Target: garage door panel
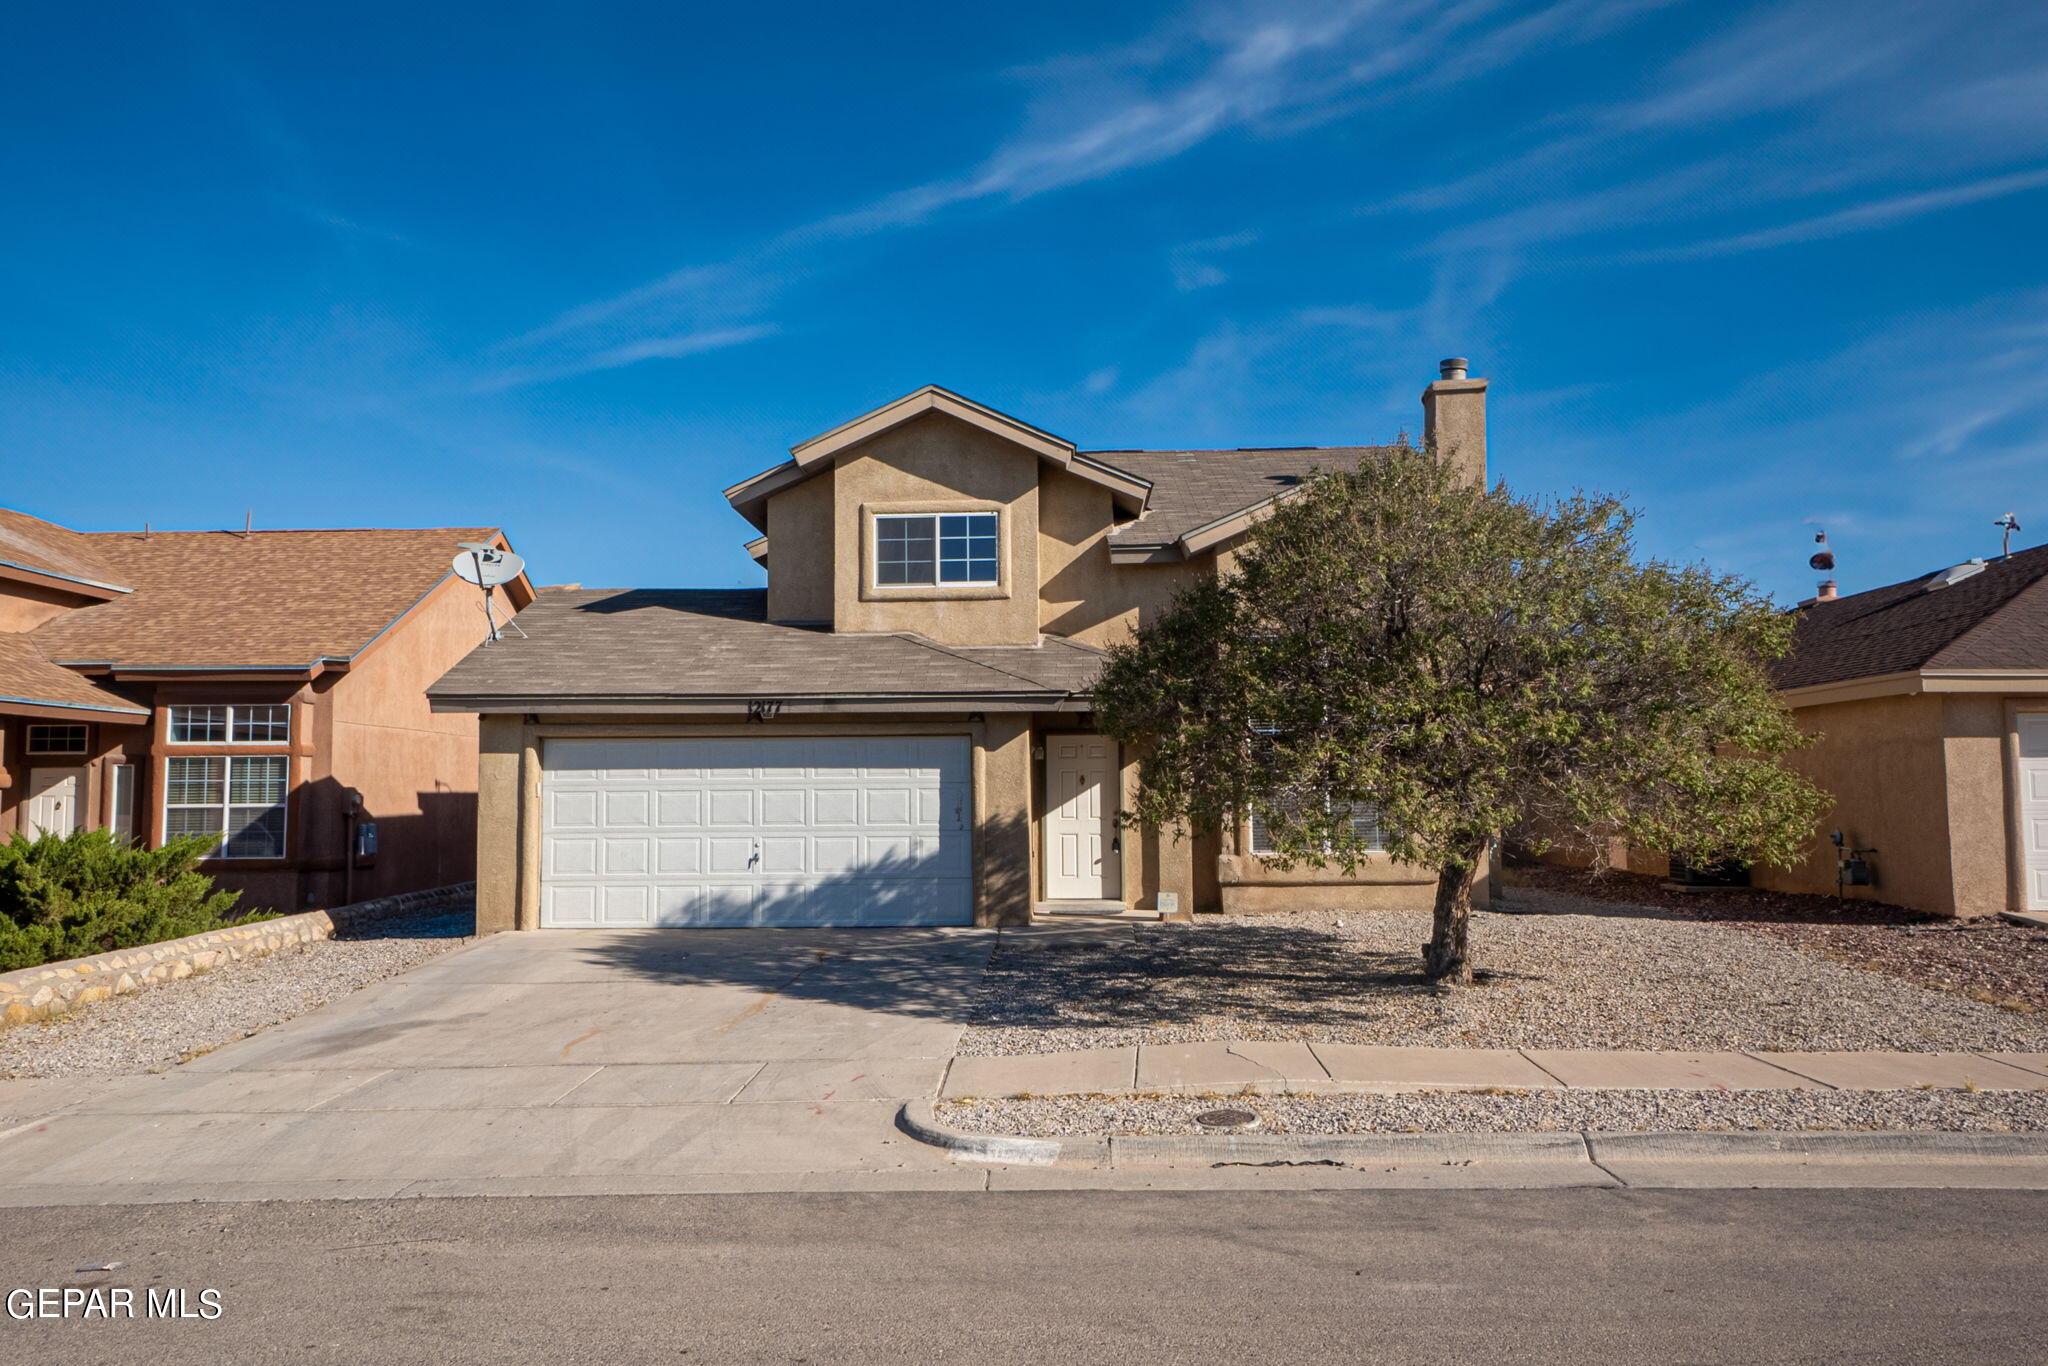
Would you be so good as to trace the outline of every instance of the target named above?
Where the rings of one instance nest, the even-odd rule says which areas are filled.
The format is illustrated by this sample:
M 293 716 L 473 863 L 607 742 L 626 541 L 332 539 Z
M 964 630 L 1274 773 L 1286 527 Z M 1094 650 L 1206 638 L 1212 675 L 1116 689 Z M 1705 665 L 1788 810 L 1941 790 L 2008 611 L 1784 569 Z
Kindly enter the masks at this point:
M 843 875 L 863 867 L 863 839 L 857 835 L 829 835 L 814 837 L 812 844 L 812 872 L 821 875 Z
M 858 827 L 861 820 L 860 794 L 857 788 L 815 788 L 812 793 L 812 824 L 819 827 L 834 826 Z
M 701 837 L 659 838 L 656 843 L 656 873 L 664 877 L 693 875 L 705 871 L 704 842 Z
M 608 877 L 643 875 L 651 871 L 651 840 L 645 837 L 608 836 L 603 842 L 603 873 Z
M 876 787 L 865 790 L 863 806 L 863 824 L 868 827 L 885 826 L 907 826 L 913 822 L 914 794 L 907 789 L 899 788 Z
M 702 790 L 681 790 L 666 789 L 656 792 L 655 809 L 656 823 L 663 828 L 688 828 L 700 826 L 704 823 L 704 804 Z
M 595 837 L 558 836 L 550 836 L 544 843 L 546 854 L 546 874 L 551 877 L 575 878 L 594 874 L 597 870 L 599 840 Z
M 800 836 L 769 837 L 759 840 L 759 858 L 756 868 L 763 877 L 774 877 L 780 875 L 804 875 L 810 873 L 810 841 Z
M 706 871 L 719 874 L 747 872 L 752 871 L 754 844 L 750 838 L 714 838 L 704 842 L 708 855 Z
M 595 829 L 598 825 L 598 792 L 583 790 L 556 790 L 549 794 L 547 816 L 550 827 L 557 830 L 578 829 Z
M 804 827 L 807 823 L 808 791 L 802 787 L 763 789 L 759 795 L 760 823 L 764 828 L 787 827 Z
M 714 789 L 706 791 L 706 824 L 715 827 L 753 827 L 756 823 L 756 792 L 752 789 Z
M 544 923 L 560 927 L 594 926 L 597 922 L 597 887 L 586 884 L 552 886 L 547 887 L 543 902 Z
M 544 751 L 543 923 L 551 926 L 965 924 L 971 920 L 968 748 L 960 737 L 749 737 L 745 738 L 549 741 Z
M 649 826 L 652 813 L 652 794 L 644 789 L 621 788 L 605 790 L 601 795 L 600 809 L 604 826 L 610 829 Z

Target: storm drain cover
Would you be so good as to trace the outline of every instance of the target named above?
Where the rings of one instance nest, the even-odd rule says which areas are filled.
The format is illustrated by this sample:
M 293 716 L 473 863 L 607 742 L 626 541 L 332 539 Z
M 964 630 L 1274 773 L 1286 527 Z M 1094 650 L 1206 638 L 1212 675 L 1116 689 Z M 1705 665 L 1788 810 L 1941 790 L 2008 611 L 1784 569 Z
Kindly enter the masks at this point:
M 1204 1128 L 1222 1130 L 1244 1130 L 1256 1128 L 1260 1122 L 1259 1117 L 1250 1111 L 1234 1108 L 1223 1108 L 1200 1113 L 1195 1116 L 1195 1122 Z

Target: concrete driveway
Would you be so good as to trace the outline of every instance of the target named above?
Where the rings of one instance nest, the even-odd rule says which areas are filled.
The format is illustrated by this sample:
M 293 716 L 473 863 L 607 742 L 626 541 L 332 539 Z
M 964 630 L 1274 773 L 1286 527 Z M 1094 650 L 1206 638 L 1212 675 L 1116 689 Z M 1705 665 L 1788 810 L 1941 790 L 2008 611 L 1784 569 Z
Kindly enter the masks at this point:
M 421 1193 L 631 1193 L 700 1190 L 980 1186 L 982 1177 L 895 1131 L 893 1117 L 902 1100 L 935 1096 L 996 938 L 992 930 L 655 931 L 501 933 L 163 1074 L 102 1084 L 91 1097 L 0 1138 L 0 1204 Z

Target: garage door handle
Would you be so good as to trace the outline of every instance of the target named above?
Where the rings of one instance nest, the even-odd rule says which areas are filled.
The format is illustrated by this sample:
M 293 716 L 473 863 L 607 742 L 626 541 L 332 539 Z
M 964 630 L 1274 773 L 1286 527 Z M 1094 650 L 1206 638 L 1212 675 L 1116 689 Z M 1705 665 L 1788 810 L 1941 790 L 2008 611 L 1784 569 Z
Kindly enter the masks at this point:
M 748 862 L 748 868 L 751 869 L 760 862 L 761 854 L 759 846 L 757 842 L 753 847 Z

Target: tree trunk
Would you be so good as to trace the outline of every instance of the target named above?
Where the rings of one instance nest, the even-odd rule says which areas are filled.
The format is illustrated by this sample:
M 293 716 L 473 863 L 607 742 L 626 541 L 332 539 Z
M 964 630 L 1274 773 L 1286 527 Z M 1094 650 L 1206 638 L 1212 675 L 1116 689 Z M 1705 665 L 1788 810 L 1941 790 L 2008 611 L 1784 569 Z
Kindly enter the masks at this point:
M 1489 851 L 1490 841 L 1478 843 L 1465 857 L 1439 867 L 1431 940 L 1422 947 L 1426 974 L 1431 981 L 1451 985 L 1468 985 L 1474 980 L 1468 942 L 1472 885 Z

